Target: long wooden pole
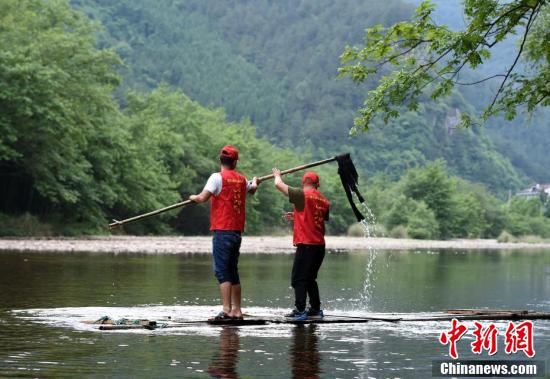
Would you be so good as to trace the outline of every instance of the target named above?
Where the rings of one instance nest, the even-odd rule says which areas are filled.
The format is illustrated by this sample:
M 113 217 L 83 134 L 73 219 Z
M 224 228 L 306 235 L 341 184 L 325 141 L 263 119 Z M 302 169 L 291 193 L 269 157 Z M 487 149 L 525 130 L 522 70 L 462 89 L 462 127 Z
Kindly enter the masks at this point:
M 327 159 L 299 166 L 289 169 L 282 171 L 281 170 L 281 175 L 284 175 L 292 173 L 303 170 L 309 168 L 325 164 L 336 160 L 336 157 L 332 157 Z M 274 174 L 270 174 L 258 178 L 258 183 L 274 178 Z
M 166 212 L 167 211 L 186 206 L 193 203 L 191 200 L 187 200 L 160 209 L 119 221 L 114 219 L 113 222 L 109 224 L 109 230 L 123 225 L 132 222 L 136 221 Z M 336 160 L 336 157 L 332 157 L 324 160 L 318 161 L 288 169 L 281 172 L 281 175 L 285 175 L 309 168 L 325 164 Z M 258 183 L 274 178 L 273 174 L 269 174 L 258 178 Z
M 153 216 L 174 209 L 178 208 L 183 207 L 192 203 L 194 203 L 190 200 L 185 200 L 187 201 L 180 202 L 160 209 L 143 214 L 126 219 L 120 221 L 116 220 L 109 224 L 109 229 L 111 229 L 132 222 Z

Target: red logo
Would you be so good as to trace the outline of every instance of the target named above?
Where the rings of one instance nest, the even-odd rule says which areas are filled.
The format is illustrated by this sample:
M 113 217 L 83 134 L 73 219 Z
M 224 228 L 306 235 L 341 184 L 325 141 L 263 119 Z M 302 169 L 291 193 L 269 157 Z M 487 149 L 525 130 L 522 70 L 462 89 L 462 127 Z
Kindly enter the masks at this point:
M 458 355 L 456 346 L 456 342 L 458 342 L 467 331 L 468 329 L 464 324 L 459 323 L 457 319 L 452 319 L 452 326 L 450 330 L 441 334 L 439 339 L 440 343 L 444 345 L 449 344 L 449 354 L 453 359 L 457 359 Z
M 516 325 L 512 322 L 509 322 L 505 333 L 505 354 L 515 354 L 519 351 L 523 351 L 527 357 L 531 358 L 535 356 L 534 341 L 534 330 L 532 321 L 525 321 Z M 475 328 L 472 333 L 474 340 L 471 344 L 471 351 L 475 354 L 481 354 L 484 350 L 487 351 L 489 356 L 496 354 L 498 349 L 498 339 L 499 332 L 494 323 L 490 323 L 486 328 L 478 321 L 474 322 Z M 457 342 L 468 332 L 468 327 L 456 319 L 452 319 L 451 328 L 440 334 L 439 341 L 442 345 L 449 345 L 449 356 L 454 359 L 458 359 Z
M 516 326 L 513 322 L 510 322 L 506 330 L 505 343 L 505 352 L 508 354 L 517 353 L 518 351 L 522 351 L 530 358 L 534 357 L 535 353 L 533 339 L 533 323 L 530 321 L 524 321 Z
M 497 340 L 498 330 L 492 322 L 484 331 L 482 323 L 475 322 L 475 329 L 473 333 L 475 337 L 475 341 L 471 344 L 472 352 L 476 354 L 481 354 L 483 350 L 488 350 L 489 357 L 493 355 L 497 352 Z

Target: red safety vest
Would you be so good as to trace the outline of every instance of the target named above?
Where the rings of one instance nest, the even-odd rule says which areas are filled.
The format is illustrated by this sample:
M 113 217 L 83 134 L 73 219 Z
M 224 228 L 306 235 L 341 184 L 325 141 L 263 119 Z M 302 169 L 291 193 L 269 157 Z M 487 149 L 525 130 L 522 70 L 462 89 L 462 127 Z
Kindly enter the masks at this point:
M 305 199 L 305 206 L 303 211 L 298 211 L 294 207 L 294 232 L 293 245 L 301 244 L 314 245 L 325 245 L 324 237 L 325 233 L 325 221 L 330 203 L 317 189 L 309 189 L 304 191 Z
M 216 196 L 211 196 L 211 230 L 219 230 L 244 231 L 245 219 L 246 186 L 246 180 L 244 176 L 233 170 L 221 170 L 222 182 L 222 191 Z

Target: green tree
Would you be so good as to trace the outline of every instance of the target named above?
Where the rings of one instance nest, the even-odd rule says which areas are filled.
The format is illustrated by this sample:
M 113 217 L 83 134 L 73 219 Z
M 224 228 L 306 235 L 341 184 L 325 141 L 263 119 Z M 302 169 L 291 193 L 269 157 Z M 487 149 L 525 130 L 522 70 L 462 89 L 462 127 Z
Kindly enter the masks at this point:
M 539 200 L 534 198 L 529 198 L 515 197 L 510 200 L 509 206 L 509 212 L 531 217 L 536 217 L 540 215 L 540 205 Z
M 417 206 L 413 213 L 410 216 L 408 220 L 407 233 L 410 237 L 420 239 L 430 239 L 438 237 L 438 226 L 439 226 L 434 213 L 424 202 L 417 202 Z
M 447 172 L 443 161 L 439 160 L 429 164 L 423 169 L 415 169 L 409 170 L 403 181 L 403 192 L 406 196 L 416 200 L 421 200 L 432 210 L 439 225 L 439 235 L 444 238 L 452 237 L 453 223 L 452 213 L 453 207 L 452 198 L 453 184 Z
M 505 215 L 502 202 L 489 193 L 485 187 L 481 185 L 458 179 L 455 182 L 455 190 L 453 195 L 455 208 L 454 213 L 456 218 L 454 235 L 462 237 L 466 236 L 490 238 L 496 237 L 503 231 L 505 224 Z
M 485 222 L 483 208 L 478 199 L 473 193 L 457 193 L 454 199 L 455 201 L 454 205 L 455 209 L 454 216 L 453 235 L 474 238 L 478 238 L 483 235 L 485 227 Z
M 416 209 L 417 205 L 415 201 L 401 194 L 393 201 L 389 210 L 383 220 L 384 220 L 386 227 L 390 230 L 398 226 L 406 226 L 409 221 L 409 215 L 413 213 Z
M 71 9 L 67 1 L 7 0 L 0 3 L 0 44 L 3 48 L 0 52 L 0 174 L 2 178 L 4 195 L 14 194 L 19 201 L 13 201 L 12 208 L 27 207 L 44 200 L 56 208 L 73 207 L 75 221 L 83 217 L 99 219 L 101 215 L 100 207 L 102 203 L 112 204 L 116 196 L 115 189 L 116 174 L 110 169 L 116 165 L 115 156 L 123 143 L 124 135 L 117 128 L 120 123 L 117 104 L 113 102 L 111 95 L 120 80 L 114 68 L 121 63 L 114 51 L 97 49 L 95 45 L 95 26 L 88 21 L 84 15 Z M 96 154 L 98 146 L 115 149 L 115 154 L 104 155 Z
M 361 83 L 372 77 L 378 77 L 378 86 L 370 91 L 354 123 L 354 131 L 369 129 L 376 115 L 381 115 L 385 123 L 398 116 L 403 105 L 412 110 L 416 110 L 427 93 L 433 100 L 449 94 L 455 86 L 476 85 L 493 79 L 500 80 L 495 94 L 481 115 L 482 121 L 502 112 L 507 119 L 513 119 L 520 108 L 526 108 L 529 113 L 540 107 L 550 105 L 550 52 L 550 8 L 545 0 L 519 0 L 507 1 L 485 0 L 464 0 L 464 9 L 467 25 L 464 30 L 453 31 L 444 25 L 437 25 L 432 16 L 434 5 L 425 0 L 420 4 L 412 21 L 403 21 L 386 28 L 380 25 L 367 29 L 364 47 L 347 46 L 341 57 L 342 66 L 339 70 L 341 76 L 347 76 L 357 83 Z M 512 57 L 505 72 L 497 72 L 481 79 L 465 80 L 459 76 L 468 68 L 475 69 L 491 56 L 491 50 L 506 38 L 516 32 L 520 33 L 520 42 L 516 54 Z M 474 118 L 473 114 L 461 113 L 461 125 L 470 126 Z M 518 63 L 522 59 L 528 69 L 519 72 Z M 385 69 L 388 65 L 394 69 Z
M 435 238 L 439 236 L 439 226 L 434 213 L 422 200 L 418 201 L 401 194 L 394 200 L 392 205 L 384 219 L 386 228 L 390 231 L 396 228 L 405 227 L 408 235 L 413 238 L 426 239 Z

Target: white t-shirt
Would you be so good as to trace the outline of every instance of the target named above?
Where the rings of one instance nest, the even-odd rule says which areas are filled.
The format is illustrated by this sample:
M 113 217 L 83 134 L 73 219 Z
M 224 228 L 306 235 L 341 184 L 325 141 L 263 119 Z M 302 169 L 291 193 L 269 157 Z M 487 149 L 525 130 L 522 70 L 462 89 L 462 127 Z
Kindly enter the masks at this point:
M 211 193 L 212 195 L 217 196 L 219 195 L 222 189 L 222 178 L 221 173 L 213 173 L 209 178 L 203 190 L 203 191 L 207 191 Z M 247 185 L 246 186 L 248 192 L 251 189 L 252 181 L 247 181 Z

